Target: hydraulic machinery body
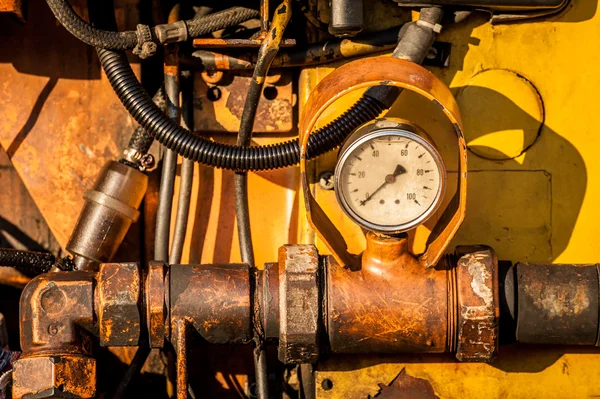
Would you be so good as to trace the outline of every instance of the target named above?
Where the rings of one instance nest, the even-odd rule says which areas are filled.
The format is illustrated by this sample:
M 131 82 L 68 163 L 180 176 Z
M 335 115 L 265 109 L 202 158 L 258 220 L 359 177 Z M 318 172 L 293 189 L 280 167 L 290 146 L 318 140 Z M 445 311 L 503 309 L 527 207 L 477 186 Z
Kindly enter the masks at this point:
M 594 244 L 595 210 L 583 204 L 594 199 L 592 113 L 583 113 L 598 82 L 584 77 L 588 67 L 563 54 L 573 46 L 563 37 L 594 38 L 595 5 L 577 1 L 263 1 L 258 5 L 157 4 L 139 25 L 136 1 L 115 4 L 116 11 L 103 5 L 52 0 L 0 3 L 7 29 L 1 29 L 14 53 L 2 60 L 5 125 L 0 142 L 35 204 L 22 213 L 45 219 L 49 244 L 0 250 L 0 265 L 17 269 L 1 281 L 19 288 L 18 344 L 3 345 L 5 363 L 0 382 L 2 393 L 17 398 L 68 397 L 278 397 L 320 398 L 413 397 L 588 397 L 598 393 L 593 381 L 600 373 L 596 354 L 600 339 L 600 276 Z M 29 39 L 45 37 L 38 57 L 49 62 L 33 64 Z M 12 88 L 19 79 L 27 83 L 21 97 Z M 57 50 L 53 37 L 64 39 L 65 55 Z M 566 122 L 567 111 L 581 116 Z M 170 11 L 161 21 L 159 7 Z

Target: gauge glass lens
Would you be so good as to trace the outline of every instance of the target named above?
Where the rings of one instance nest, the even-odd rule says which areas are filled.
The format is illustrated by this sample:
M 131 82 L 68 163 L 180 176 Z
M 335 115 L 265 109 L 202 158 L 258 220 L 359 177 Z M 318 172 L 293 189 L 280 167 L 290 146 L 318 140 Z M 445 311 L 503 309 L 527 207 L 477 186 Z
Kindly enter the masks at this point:
M 388 133 L 380 132 L 359 139 L 346 150 L 340 159 L 338 178 L 336 188 L 340 193 L 346 209 L 351 217 L 356 216 L 359 224 L 372 229 L 385 231 L 409 229 L 422 222 L 433 212 L 441 199 L 443 182 L 445 171 L 440 157 L 432 145 L 416 134 L 405 132 L 392 132 Z

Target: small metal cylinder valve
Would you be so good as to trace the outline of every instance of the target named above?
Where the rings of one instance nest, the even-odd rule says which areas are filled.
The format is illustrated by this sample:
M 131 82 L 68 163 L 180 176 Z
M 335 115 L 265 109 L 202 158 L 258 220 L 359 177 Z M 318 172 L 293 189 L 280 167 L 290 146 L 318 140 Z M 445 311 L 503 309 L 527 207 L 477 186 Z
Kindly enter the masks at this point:
M 130 227 L 139 217 L 139 207 L 147 189 L 148 179 L 145 174 L 134 168 L 115 161 L 109 161 L 102 169 L 97 180 L 92 189 L 83 194 L 86 201 L 66 248 L 74 257 L 76 268 L 80 270 L 94 270 L 100 263 L 109 261 L 115 253 Z
M 331 0 L 331 14 L 328 32 L 337 37 L 347 37 L 354 36 L 361 31 L 362 31 L 364 22 L 363 11 L 363 0 Z

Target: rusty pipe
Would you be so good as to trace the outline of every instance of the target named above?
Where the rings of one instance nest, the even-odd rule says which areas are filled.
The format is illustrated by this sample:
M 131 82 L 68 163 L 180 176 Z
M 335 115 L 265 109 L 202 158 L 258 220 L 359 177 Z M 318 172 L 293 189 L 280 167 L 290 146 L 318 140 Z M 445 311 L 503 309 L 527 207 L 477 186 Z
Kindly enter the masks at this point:
M 555 265 L 518 263 L 509 269 L 504 280 L 504 288 L 503 292 L 509 312 L 503 316 L 503 322 L 512 322 L 516 340 L 521 343 L 565 345 L 591 345 L 600 346 L 599 338 L 600 330 L 599 316 L 600 266 L 595 264 L 587 265 L 559 264 Z
M 443 270 L 439 271 L 422 267 L 417 260 L 408 250 L 408 236 L 396 237 L 378 236 L 369 232 L 366 250 L 362 256 L 362 267 L 356 272 L 340 266 L 332 259 L 328 259 L 328 265 L 326 285 L 328 290 L 327 313 L 327 329 L 332 352 L 339 353 L 363 353 L 367 352 L 386 353 L 409 352 L 445 352 L 453 349 L 453 343 L 449 342 L 447 332 L 449 328 L 448 309 L 449 286 L 447 282 L 450 271 Z
M 173 334 L 174 338 L 173 342 L 176 352 L 176 399 L 187 399 L 188 395 L 188 372 L 187 368 L 188 354 L 188 321 L 184 319 L 176 319 L 173 328 Z
M 257 271 L 244 264 L 210 265 L 151 265 L 144 283 L 136 264 L 102 264 L 99 272 L 56 272 L 37 276 L 25 287 L 21 300 L 21 346 L 24 354 L 15 364 L 13 397 L 43 393 L 42 398 L 66 393 L 81 398 L 92 397 L 95 391 L 95 362 L 90 352 L 92 336 L 99 336 L 102 345 L 139 345 L 141 315 L 145 312 L 149 339 L 158 347 L 165 338 L 171 340 L 178 353 L 178 369 L 187 370 L 187 339 L 192 332 L 211 344 L 242 344 L 251 342 L 258 319 L 268 340 L 279 339 L 279 358 L 288 363 L 314 362 L 326 348 L 335 353 L 399 353 L 454 352 L 460 361 L 490 361 L 497 352 L 500 313 L 499 302 L 509 304 L 501 318 L 517 321 L 517 339 L 523 343 L 596 345 L 600 321 L 598 317 L 600 286 L 597 265 L 540 265 L 518 264 L 503 277 L 503 288 L 499 289 L 497 258 L 489 247 L 459 247 L 454 254 L 445 256 L 434 268 L 424 268 L 408 250 L 406 236 L 386 237 L 369 233 L 359 270 L 353 271 L 339 267 L 332 256 L 319 256 L 314 245 L 287 245 L 280 249 L 278 262 L 267 265 L 264 271 Z M 185 387 L 185 375 L 180 374 L 179 387 Z

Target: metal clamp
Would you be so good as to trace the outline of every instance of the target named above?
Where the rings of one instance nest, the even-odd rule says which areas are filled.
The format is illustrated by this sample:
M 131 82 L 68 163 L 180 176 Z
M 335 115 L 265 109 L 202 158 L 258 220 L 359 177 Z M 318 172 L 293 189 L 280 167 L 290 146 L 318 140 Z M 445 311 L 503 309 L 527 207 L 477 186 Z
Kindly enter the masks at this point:
M 134 49 L 133 48 L 133 53 L 144 59 L 148 58 L 152 56 L 156 53 L 157 49 L 157 45 L 153 41 L 151 29 L 148 25 L 138 24 L 136 33 L 137 35 L 138 42 Z

